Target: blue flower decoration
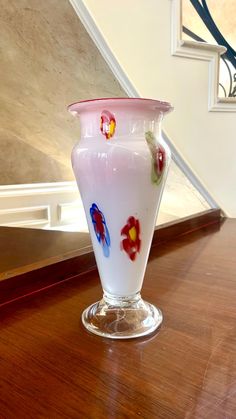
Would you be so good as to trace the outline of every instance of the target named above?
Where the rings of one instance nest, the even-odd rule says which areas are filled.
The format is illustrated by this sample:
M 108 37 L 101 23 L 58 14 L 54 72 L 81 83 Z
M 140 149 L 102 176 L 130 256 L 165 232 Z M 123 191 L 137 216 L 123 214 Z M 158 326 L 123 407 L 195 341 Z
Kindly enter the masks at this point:
M 103 213 L 99 210 L 98 206 L 94 203 L 93 203 L 91 208 L 90 209 L 90 213 L 95 232 L 98 242 L 102 245 L 103 251 L 105 257 L 109 257 L 110 251 L 109 246 L 110 248 L 110 237 L 109 233 Z

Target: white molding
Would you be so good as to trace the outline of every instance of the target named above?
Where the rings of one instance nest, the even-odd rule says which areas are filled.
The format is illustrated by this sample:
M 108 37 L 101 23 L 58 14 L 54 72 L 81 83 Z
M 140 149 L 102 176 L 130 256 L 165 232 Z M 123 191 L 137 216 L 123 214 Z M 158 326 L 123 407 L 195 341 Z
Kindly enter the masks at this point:
M 236 102 L 234 98 L 219 98 L 218 96 L 214 102 L 214 103 L 209 102 L 209 106 L 211 106 L 211 107 L 210 111 L 221 112 L 236 112 Z M 234 99 L 231 101 L 227 101 L 227 99 Z
M 86 29 L 89 35 L 105 60 L 122 87 L 129 97 L 140 97 L 140 95 L 128 78 L 106 42 L 103 36 L 99 30 L 82 0 L 69 0 L 76 13 Z M 180 169 L 213 209 L 219 207 L 213 198 L 188 166 L 182 157 L 178 152 L 171 141 L 163 131 L 163 135 L 170 148 L 173 159 Z M 171 0 L 173 3 L 173 7 L 179 15 L 179 19 L 181 16 L 181 9 L 177 3 L 181 0 Z M 173 19 L 173 12 L 172 14 L 172 24 L 178 21 Z M 178 37 L 172 38 L 175 43 Z M 174 29 L 178 30 L 178 27 Z
M 12 197 L 28 195 L 33 196 L 31 195 L 48 194 L 53 194 L 64 193 L 77 192 L 77 186 L 75 181 L 69 181 L 65 182 L 41 183 L 30 184 L 8 185 L 4 185 L 0 186 L 0 198 L 7 197 Z
M 77 214 L 78 212 L 78 202 L 80 202 L 80 198 L 76 182 L 55 182 L 51 183 L 41 183 L 17 185 L 8 185 L 0 186 L 0 225 L 25 227 L 32 226 L 39 227 L 43 225 L 48 228 L 55 228 L 63 226 L 70 222 L 70 214 L 68 212 L 68 208 L 77 208 Z M 67 207 L 67 216 L 62 217 L 58 211 L 58 206 Z M 83 216 L 83 212 L 81 208 L 81 217 Z
M 17 227 L 28 228 L 26 227 L 33 228 L 38 228 L 42 229 L 43 228 L 48 227 L 48 222 L 43 219 L 40 219 L 36 220 L 28 220 L 13 222 L 1 223 L 1 226 L 6 227 Z
M 34 206 L 22 207 L 2 209 L 0 211 L 0 220 L 1 226 L 21 226 L 43 225 L 50 223 L 50 207 L 47 205 L 41 205 L 39 206 Z
M 83 211 L 82 201 L 74 201 L 76 202 L 64 203 L 60 203 L 57 205 L 58 217 L 59 221 L 63 222 L 63 223 L 67 222 L 71 222 L 72 220 L 76 220 L 76 222 L 78 218 L 78 214 L 79 214 L 82 209 Z
M 209 61 L 209 79 L 208 102 L 208 110 L 211 112 L 236 112 L 236 99 L 232 97 L 230 101 L 218 97 L 219 74 L 219 63 L 220 57 L 227 49 L 222 46 L 206 43 L 187 40 L 182 40 L 182 0 L 172 0 L 171 23 L 171 55 L 176 56 L 206 61 Z

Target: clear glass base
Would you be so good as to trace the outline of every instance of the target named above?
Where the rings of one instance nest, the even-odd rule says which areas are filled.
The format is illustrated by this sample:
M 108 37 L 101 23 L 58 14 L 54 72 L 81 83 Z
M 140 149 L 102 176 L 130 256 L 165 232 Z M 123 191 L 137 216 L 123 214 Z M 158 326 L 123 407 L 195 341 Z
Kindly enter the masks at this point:
M 140 293 L 126 297 L 119 297 L 104 293 L 103 299 L 100 301 L 88 307 L 82 314 L 82 321 L 84 326 L 91 332 L 100 336 L 115 339 L 129 339 L 147 335 L 153 332 L 161 325 L 163 318 L 161 310 L 152 305 L 142 300 Z

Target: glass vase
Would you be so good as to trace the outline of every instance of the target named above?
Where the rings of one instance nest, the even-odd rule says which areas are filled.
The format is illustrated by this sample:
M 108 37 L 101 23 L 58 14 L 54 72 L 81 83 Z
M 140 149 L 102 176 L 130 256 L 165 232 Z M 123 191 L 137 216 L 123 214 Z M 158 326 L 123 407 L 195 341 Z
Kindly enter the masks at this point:
M 162 194 L 166 179 L 171 157 L 170 152 L 161 135 L 161 122 L 164 115 L 172 109 L 170 103 L 149 99 L 127 98 L 105 98 L 74 103 L 67 108 L 72 114 L 80 117 L 81 127 L 81 138 L 72 151 L 72 166 L 81 196 L 87 220 L 103 291 L 103 298 L 86 309 L 82 315 L 82 323 L 91 332 L 104 337 L 119 339 L 140 337 L 151 333 L 159 327 L 163 318 L 160 309 L 142 299 L 140 294 Z

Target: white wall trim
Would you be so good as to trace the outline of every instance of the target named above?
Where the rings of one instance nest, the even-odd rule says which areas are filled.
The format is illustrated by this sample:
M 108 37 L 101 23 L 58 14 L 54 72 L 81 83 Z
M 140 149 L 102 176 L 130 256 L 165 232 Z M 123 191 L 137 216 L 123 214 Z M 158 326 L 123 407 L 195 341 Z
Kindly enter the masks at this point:
M 8 197 L 12 197 L 28 195 L 32 196 L 42 194 L 55 194 L 62 193 L 77 192 L 77 186 L 75 181 L 68 181 L 66 182 L 40 183 L 28 184 L 8 185 L 4 185 L 0 186 L 0 198 Z
M 171 51 L 172 55 L 182 57 L 206 61 L 209 61 L 209 75 L 208 108 L 209 112 L 236 112 L 236 98 L 230 98 L 230 100 L 226 100 L 218 96 L 219 74 L 219 66 L 220 56 L 227 50 L 225 47 L 201 42 L 182 40 L 182 0 L 172 0 L 171 23 Z
M 71 220 L 84 218 L 84 214 L 76 182 L 57 182 L 53 183 L 41 183 L 17 185 L 8 185 L 0 186 L 0 225 L 9 226 L 28 227 L 43 228 L 55 228 L 65 226 L 71 223 Z
M 20 207 L 14 208 L 0 209 L 0 216 L 1 226 L 30 226 L 35 225 L 39 226 L 46 225 L 50 222 L 50 205 L 37 205 L 39 206 L 34 206 Z
M 69 0 L 76 13 L 83 24 L 94 43 L 107 63 L 109 67 L 129 97 L 140 97 L 139 93 L 130 81 L 106 42 L 103 36 L 99 30 L 85 5 L 82 0 Z M 212 208 L 218 208 L 218 205 L 210 194 L 191 170 L 173 145 L 171 141 L 163 131 L 163 136 L 170 148 L 172 153 L 172 158 L 188 179 L 196 188 Z M 181 10 L 177 3 L 181 0 L 170 0 L 173 2 L 173 6 L 181 17 Z M 175 43 L 177 38 L 177 37 L 174 38 Z M 172 15 L 172 23 L 173 21 L 173 13 Z M 178 27 L 174 29 L 178 30 Z M 173 37 L 172 38 L 173 43 Z
M 78 214 L 82 211 L 83 211 L 83 205 L 81 200 L 79 201 L 78 201 L 67 203 L 60 203 L 57 205 L 58 217 L 59 221 L 63 223 L 68 222 L 68 219 L 71 223 L 72 221 L 76 222 L 78 218 Z

